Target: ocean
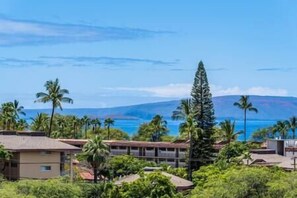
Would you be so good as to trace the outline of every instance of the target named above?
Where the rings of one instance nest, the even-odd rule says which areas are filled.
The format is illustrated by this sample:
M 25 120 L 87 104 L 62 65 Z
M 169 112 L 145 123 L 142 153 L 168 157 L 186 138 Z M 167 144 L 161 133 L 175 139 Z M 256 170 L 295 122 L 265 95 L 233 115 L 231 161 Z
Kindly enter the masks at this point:
M 122 130 L 128 133 L 130 136 L 136 133 L 141 123 L 148 122 L 151 120 L 115 120 L 115 123 L 114 128 L 117 128 Z M 252 135 L 252 133 L 259 129 L 267 127 L 274 125 L 277 121 L 267 120 L 247 120 L 247 136 L 249 139 Z M 167 126 L 169 130 L 169 135 L 176 136 L 178 135 L 179 131 L 179 126 L 181 122 L 181 121 L 166 120 L 167 122 Z M 240 120 L 236 121 L 236 131 L 244 130 L 244 122 Z M 242 134 L 238 136 L 238 140 L 242 140 L 244 139 L 244 135 Z M 219 119 L 218 118 L 217 123 L 224 121 Z

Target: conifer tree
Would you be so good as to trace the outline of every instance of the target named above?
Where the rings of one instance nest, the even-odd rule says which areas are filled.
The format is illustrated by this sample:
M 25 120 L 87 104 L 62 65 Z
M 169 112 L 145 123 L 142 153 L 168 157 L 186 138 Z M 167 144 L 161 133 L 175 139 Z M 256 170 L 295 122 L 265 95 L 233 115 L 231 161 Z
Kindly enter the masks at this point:
M 198 128 L 200 132 L 194 135 L 190 139 L 190 143 L 191 147 L 190 150 L 191 156 L 189 156 L 189 161 L 191 169 L 190 172 L 189 179 L 191 179 L 191 173 L 193 169 L 199 169 L 200 166 L 210 163 L 214 157 L 214 151 L 213 146 L 214 142 L 213 135 L 213 128 L 215 124 L 214 110 L 212 101 L 212 97 L 209 86 L 206 72 L 202 61 L 200 61 L 198 65 L 198 69 L 196 73 L 193 85 L 191 94 L 192 98 L 192 109 L 196 112 L 194 118 L 197 124 L 197 128 Z

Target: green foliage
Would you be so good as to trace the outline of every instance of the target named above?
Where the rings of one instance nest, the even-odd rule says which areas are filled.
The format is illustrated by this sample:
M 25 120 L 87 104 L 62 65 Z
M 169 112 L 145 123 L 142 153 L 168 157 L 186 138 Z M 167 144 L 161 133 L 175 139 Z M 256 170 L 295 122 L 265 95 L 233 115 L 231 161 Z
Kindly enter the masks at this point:
M 154 172 L 156 173 L 145 174 L 141 176 L 142 177 L 133 182 L 128 184 L 126 183 L 125 182 L 120 190 L 123 198 L 141 198 L 145 197 L 154 198 L 172 198 L 181 197 L 176 192 L 175 188 L 170 181 L 169 178 L 163 175 L 159 172 Z
M 246 117 L 247 111 L 252 111 L 258 113 L 258 111 L 249 100 L 249 96 L 241 96 L 239 100 L 239 101 L 234 103 L 234 106 L 237 106 L 238 108 L 243 110 L 244 112 L 244 139 L 245 143 L 247 141 L 246 130 Z
M 162 164 L 160 165 L 162 168 L 162 170 L 168 173 L 182 178 L 187 179 L 188 175 L 187 177 L 187 169 L 185 168 L 180 167 L 178 168 L 174 168 L 171 166 L 167 164 Z
M 225 161 L 228 163 L 233 162 L 240 163 L 240 159 L 241 160 L 239 157 L 248 152 L 249 152 L 249 147 L 246 143 L 238 142 L 232 142 L 229 144 L 224 146 L 220 151 L 217 158 L 217 161 Z
M 140 125 L 138 130 L 136 134 L 132 138 L 133 140 L 142 141 L 162 141 L 163 137 L 167 135 L 168 132 L 167 123 L 163 118 L 162 116 L 158 115 L 157 115 L 153 117 L 153 119 L 148 123 L 144 123 Z
M 142 160 L 140 160 L 132 156 L 128 155 L 118 155 L 120 156 L 115 156 L 109 160 L 108 164 L 108 168 L 112 170 L 113 171 L 113 175 L 116 177 L 133 174 L 137 173 L 145 167 L 147 166 L 150 167 L 155 166 L 157 165 L 153 162 L 150 162 Z
M 5 149 L 3 145 L 0 145 L 0 159 L 3 159 L 8 160 L 12 157 L 12 153 L 9 151 Z
M 263 129 L 259 129 L 252 134 L 252 140 L 256 142 L 263 142 L 267 140 L 268 138 L 272 138 L 273 136 L 273 135 L 270 129 L 268 128 L 261 128 Z
M 212 99 L 212 95 L 211 95 L 209 86 L 206 72 L 202 61 L 200 61 L 198 65 L 197 71 L 195 75 L 194 81 L 191 93 L 192 99 L 191 98 L 192 104 L 193 112 L 195 112 L 194 117 L 197 123 L 198 128 L 202 129 L 200 133 L 197 137 L 193 139 L 193 143 L 190 146 L 190 158 L 194 160 L 191 161 L 192 165 L 191 165 L 194 169 L 198 169 L 198 168 L 206 163 L 210 163 L 214 156 L 214 151 L 213 146 L 214 142 L 213 133 L 213 128 L 215 124 L 214 109 Z
M 81 197 L 82 198 L 119 198 L 121 197 L 119 193 L 118 188 L 112 183 L 108 182 L 104 182 L 104 183 L 97 184 L 83 183 L 79 184 L 80 187 L 82 192 Z
M 57 179 L 52 179 L 50 180 L 46 180 L 42 182 L 37 180 L 23 180 L 16 183 L 16 192 L 19 194 L 26 196 L 32 196 L 40 198 L 49 198 L 47 197 L 56 198 L 79 198 L 81 194 L 81 189 L 77 186 L 70 183 L 64 183 Z
M 0 112 L 0 122 L 2 129 L 9 130 L 13 129 L 14 130 L 18 128 L 17 125 L 20 120 L 19 117 L 21 115 L 25 115 L 24 108 L 23 106 L 19 106 L 19 102 L 16 100 L 12 101 L 14 102 L 8 102 L 1 104 Z M 22 122 L 25 120 L 21 121 Z
M 110 134 L 109 137 L 111 140 L 129 140 L 130 137 L 129 136 L 127 133 L 119 129 L 114 128 L 110 128 L 109 131 Z M 91 137 L 97 134 L 101 136 L 103 140 L 104 139 L 108 139 L 108 129 L 100 129 L 95 132 L 96 133 L 91 132 L 89 136 Z
M 204 175 L 198 174 L 197 181 L 196 183 L 198 184 L 192 192 L 192 197 L 202 197 L 217 198 L 222 197 L 231 198 L 256 197 L 254 198 L 263 197 L 269 197 L 267 196 L 269 189 L 267 183 L 276 178 L 274 176 L 275 173 L 267 168 L 262 168 L 256 167 L 254 168 L 241 166 L 243 167 L 232 167 L 226 170 L 222 171 L 213 167 L 207 170 Z
M 100 136 L 95 136 L 94 138 L 89 140 L 83 147 L 81 155 L 82 159 L 83 158 L 92 166 L 94 174 L 94 183 L 97 183 L 97 175 L 98 171 L 103 170 L 106 164 L 107 158 L 109 154 L 108 147 L 106 144 L 104 144 Z
M 55 108 L 59 108 L 58 107 L 62 110 L 62 103 L 73 103 L 73 101 L 71 98 L 63 96 L 69 94 L 69 91 L 66 89 L 62 89 L 60 86 L 59 80 L 57 79 L 56 78 L 53 82 L 52 80 L 46 81 L 46 82 L 44 86 L 46 90 L 46 92 L 38 92 L 36 95 L 37 100 L 34 102 L 51 103 L 52 109 L 49 126 L 48 134 L 49 138 L 51 136 L 53 121 L 54 114 Z

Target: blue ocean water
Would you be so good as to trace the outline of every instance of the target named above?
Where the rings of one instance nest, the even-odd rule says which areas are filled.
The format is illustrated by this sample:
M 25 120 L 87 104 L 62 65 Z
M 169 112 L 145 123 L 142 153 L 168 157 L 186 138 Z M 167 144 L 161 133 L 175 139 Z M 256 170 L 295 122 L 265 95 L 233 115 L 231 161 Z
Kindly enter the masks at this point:
M 140 124 L 144 123 L 145 122 L 149 122 L 149 120 L 115 120 L 115 124 L 114 127 L 122 130 L 126 132 L 130 135 L 132 135 L 136 133 Z M 253 132 L 257 131 L 256 130 L 274 125 L 277 121 L 267 120 L 247 120 L 247 137 L 250 138 Z M 167 120 L 167 126 L 169 130 L 169 135 L 176 136 L 178 135 L 179 131 L 179 126 L 181 122 L 182 121 L 179 121 Z M 236 122 L 236 131 L 239 131 L 244 129 L 244 122 L 240 120 L 239 120 L 237 121 Z M 243 140 L 244 138 L 243 134 L 239 135 L 238 140 Z M 219 119 L 218 118 L 217 123 L 224 121 Z

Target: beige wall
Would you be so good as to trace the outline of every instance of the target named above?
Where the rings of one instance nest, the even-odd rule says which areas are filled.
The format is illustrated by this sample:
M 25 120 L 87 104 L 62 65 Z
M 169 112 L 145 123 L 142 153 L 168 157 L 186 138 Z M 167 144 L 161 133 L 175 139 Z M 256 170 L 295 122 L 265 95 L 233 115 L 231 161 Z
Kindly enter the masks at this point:
M 20 178 L 43 178 L 43 179 L 56 177 L 60 176 L 60 152 L 51 152 L 50 154 L 46 154 L 39 152 L 41 151 L 38 151 L 34 152 L 24 152 L 20 153 Z M 41 170 L 41 166 L 51 166 L 51 170 L 47 171 L 43 171 Z

